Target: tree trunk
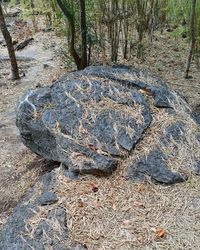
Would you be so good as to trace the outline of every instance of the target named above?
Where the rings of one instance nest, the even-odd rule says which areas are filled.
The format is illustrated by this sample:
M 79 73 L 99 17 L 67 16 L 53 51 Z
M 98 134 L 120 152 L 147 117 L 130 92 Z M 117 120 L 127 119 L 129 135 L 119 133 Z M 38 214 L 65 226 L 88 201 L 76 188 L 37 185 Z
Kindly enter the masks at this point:
M 30 0 L 29 4 L 30 4 L 31 13 L 31 17 L 33 26 L 33 33 L 35 34 L 37 32 L 38 28 L 37 27 L 37 23 L 35 17 L 35 5 L 33 0 Z
M 143 40 L 145 28 L 145 19 L 144 21 L 145 16 L 144 9 L 144 5 L 145 5 L 143 1 L 139 0 L 137 0 L 136 3 L 138 18 L 137 25 L 136 23 L 136 28 L 138 35 L 137 53 L 137 58 L 140 59 L 144 59 L 144 55 Z
M 11 79 L 14 80 L 19 79 L 19 74 L 18 67 L 15 54 L 14 48 L 13 46 L 12 39 L 6 25 L 5 21 L 1 4 L 0 5 L 0 28 L 1 30 L 6 43 L 10 60 L 11 66 Z
M 73 14 L 71 13 L 70 12 L 69 7 L 64 4 L 63 4 L 62 0 L 57 0 L 57 2 L 60 8 L 67 19 L 69 24 L 70 33 L 71 38 L 70 45 L 70 50 L 71 56 L 72 56 L 74 60 L 78 70 L 82 69 L 81 68 L 81 59 L 76 51 L 75 46 L 75 39 L 75 22 Z
M 117 19 L 117 15 L 119 15 L 119 9 L 118 2 L 114 0 L 110 0 L 109 2 L 108 11 L 108 26 L 110 38 L 111 48 L 111 61 L 113 62 L 117 62 L 118 57 L 119 43 L 120 27 L 120 23 L 118 17 Z
M 189 51 L 187 63 L 185 73 L 185 78 L 188 78 L 189 76 L 189 71 L 191 63 L 193 53 L 195 45 L 195 17 L 196 1 L 197 0 L 192 0 L 191 7 L 191 22 L 190 20 L 191 41 Z
M 129 19 L 126 13 L 128 12 L 128 6 L 127 1 L 123 0 L 122 5 L 122 15 L 123 15 L 122 19 L 121 23 L 122 21 L 122 42 L 123 54 L 123 58 L 126 59 L 128 58 L 127 53 L 128 55 L 128 42 L 129 26 Z
M 86 66 L 87 68 L 87 32 L 86 19 L 85 4 L 85 0 L 80 0 L 80 18 L 81 34 L 81 66 L 83 70 Z
M 64 4 L 62 0 L 57 0 L 57 2 L 60 8 L 67 19 L 68 20 L 71 38 L 70 45 L 70 53 L 74 60 L 78 70 L 84 69 L 87 65 L 87 40 L 86 38 L 87 34 L 86 23 L 85 4 L 85 0 L 80 1 L 81 22 L 81 51 L 81 58 L 79 55 L 75 47 L 76 36 L 75 23 L 75 18 L 73 14 L 73 13 L 70 12 L 70 9 L 66 2 Z

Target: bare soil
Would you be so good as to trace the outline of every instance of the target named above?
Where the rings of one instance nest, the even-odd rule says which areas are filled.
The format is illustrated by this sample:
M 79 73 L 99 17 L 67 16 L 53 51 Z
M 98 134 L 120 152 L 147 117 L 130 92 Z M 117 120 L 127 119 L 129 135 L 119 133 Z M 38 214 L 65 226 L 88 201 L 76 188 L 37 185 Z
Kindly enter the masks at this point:
M 172 186 L 158 186 L 152 183 L 144 184 L 131 184 L 123 179 L 119 169 L 112 177 L 104 179 L 92 177 L 85 177 L 77 181 L 63 180 L 61 174 L 59 178 L 63 188 L 60 202 L 66 206 L 68 213 L 68 225 L 72 239 L 86 245 L 90 249 L 98 250 L 109 249 L 119 249 L 123 250 L 132 249 L 199 249 L 200 241 L 200 225 L 199 221 L 200 207 L 200 183 L 198 177 L 192 176 L 188 182 Z M 27 191 L 36 181 L 42 172 L 55 166 L 55 164 L 44 160 L 33 153 L 21 143 L 18 131 L 15 125 L 15 106 L 18 99 L 25 91 L 38 85 L 49 85 L 61 75 L 72 69 L 63 67 L 63 63 L 56 52 L 63 43 L 63 39 L 56 37 L 53 31 L 46 33 L 40 31 L 34 35 L 34 41 L 16 55 L 33 58 L 35 60 L 19 62 L 20 70 L 26 74 L 18 81 L 12 82 L 8 80 L 9 70 L 9 62 L 0 62 L 0 81 L 1 85 L 0 90 L 0 207 L 0 227 L 5 223 L 9 214 Z M 192 78 L 187 80 L 183 78 L 188 46 L 187 42 L 183 39 L 175 39 L 165 31 L 162 36 L 158 31 L 151 47 L 147 48 L 144 62 L 138 61 L 134 55 L 127 61 L 120 59 L 120 63 L 147 69 L 166 81 L 169 87 L 183 95 L 188 101 L 191 108 L 200 103 L 200 73 L 193 62 L 190 73 Z M 14 39 L 21 39 L 17 30 L 17 26 L 13 32 Z M 0 45 L 0 55 L 6 55 L 6 49 Z M 111 63 L 102 59 L 103 64 Z

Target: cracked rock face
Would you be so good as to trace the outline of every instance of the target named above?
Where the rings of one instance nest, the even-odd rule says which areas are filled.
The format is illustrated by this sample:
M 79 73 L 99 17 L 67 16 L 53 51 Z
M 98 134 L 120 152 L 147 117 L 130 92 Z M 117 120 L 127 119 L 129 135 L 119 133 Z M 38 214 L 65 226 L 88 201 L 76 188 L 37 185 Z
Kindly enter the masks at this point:
M 75 178 L 80 174 L 90 174 L 102 176 L 110 175 L 125 160 L 124 169 L 127 169 L 128 178 L 132 180 L 144 180 L 148 175 L 156 182 L 168 184 L 184 181 L 188 178 L 178 170 L 188 168 L 198 168 L 200 157 L 194 152 L 199 146 L 199 140 L 190 138 L 190 134 L 198 136 L 198 126 L 190 114 L 190 110 L 185 101 L 174 92 L 169 90 L 165 83 L 143 71 L 124 67 L 95 67 L 91 66 L 82 71 L 71 73 L 62 77 L 50 87 L 33 89 L 29 91 L 20 99 L 16 110 L 17 118 L 16 123 L 20 131 L 23 143 L 34 152 L 48 159 L 62 163 L 62 168 L 66 176 Z M 185 166 L 181 160 L 187 155 L 187 160 Z M 178 159 L 173 159 L 175 154 Z M 190 143 L 194 149 L 193 152 Z

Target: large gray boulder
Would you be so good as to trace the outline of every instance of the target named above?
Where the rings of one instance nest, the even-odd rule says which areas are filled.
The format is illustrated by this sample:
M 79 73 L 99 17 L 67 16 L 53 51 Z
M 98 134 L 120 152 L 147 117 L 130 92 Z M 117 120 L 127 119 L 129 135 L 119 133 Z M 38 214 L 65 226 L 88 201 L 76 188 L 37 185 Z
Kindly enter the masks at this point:
M 20 100 L 17 106 L 17 123 L 23 143 L 34 152 L 48 159 L 62 163 L 63 173 L 70 177 L 75 177 L 80 174 L 109 175 L 123 164 L 129 179 L 136 180 L 144 180 L 149 175 L 155 182 L 170 184 L 186 180 L 191 171 L 198 171 L 200 157 L 198 151 L 199 145 L 198 136 L 199 127 L 193 119 L 187 104 L 179 95 L 168 89 L 165 83 L 143 71 L 124 67 L 89 67 L 84 70 L 65 75 L 55 82 L 52 86 L 28 91 Z
M 71 182 L 70 178 L 77 178 L 82 174 L 104 175 L 108 176 L 118 167 L 122 178 L 132 181 L 151 181 L 163 184 L 172 184 L 185 181 L 193 173 L 200 174 L 200 139 L 199 126 L 195 121 L 198 117 L 191 113 L 187 103 L 176 93 L 168 89 L 165 83 L 143 71 L 124 67 L 89 67 L 85 70 L 65 75 L 50 87 L 38 88 L 29 91 L 20 99 L 16 111 L 17 123 L 23 143 L 34 152 L 50 160 L 61 162 L 61 167 L 45 174 L 42 178 L 15 209 L 2 231 L 0 237 L 0 249 L 7 250 L 51 249 L 56 250 L 83 250 L 87 247 L 71 241 L 69 236 L 70 232 L 67 226 L 66 204 L 62 202 L 69 193 L 64 192 L 66 183 Z M 79 192 L 74 196 L 79 200 Z M 97 193 L 98 187 L 91 191 Z

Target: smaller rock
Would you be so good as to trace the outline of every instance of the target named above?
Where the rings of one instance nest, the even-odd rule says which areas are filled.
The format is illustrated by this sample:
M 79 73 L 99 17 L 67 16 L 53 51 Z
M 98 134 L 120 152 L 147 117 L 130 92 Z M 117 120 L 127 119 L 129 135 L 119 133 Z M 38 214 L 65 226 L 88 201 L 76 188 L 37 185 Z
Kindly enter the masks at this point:
M 154 100 L 154 105 L 159 108 L 173 108 L 171 103 L 173 103 L 172 101 L 174 100 L 174 96 L 173 95 L 170 91 L 163 87 L 162 89 L 162 87 L 158 89 L 159 88 L 153 87 L 151 88 L 150 89 L 151 93 L 152 92 Z
M 199 209 L 200 207 L 200 197 L 196 197 L 192 199 L 188 202 L 188 205 L 189 209 L 195 210 L 193 209 Z
M 36 228 L 34 232 L 34 238 L 38 238 L 41 239 L 43 234 L 43 232 L 42 228 Z
M 56 194 L 52 192 L 45 192 L 42 196 L 38 198 L 38 201 L 40 205 L 50 205 L 58 201 L 58 198 Z
M 200 161 L 197 161 L 197 163 L 194 171 L 196 175 L 200 175 Z
M 146 175 L 150 176 L 152 181 L 163 184 L 173 184 L 185 181 L 187 177 L 182 176 L 182 175 L 177 172 L 173 172 L 169 169 L 168 169 L 166 164 L 165 162 L 166 156 L 160 150 L 156 149 L 157 150 L 152 150 L 147 157 L 143 156 L 140 160 L 133 165 L 129 167 L 128 172 L 128 177 L 130 180 L 139 181 L 144 181 Z

